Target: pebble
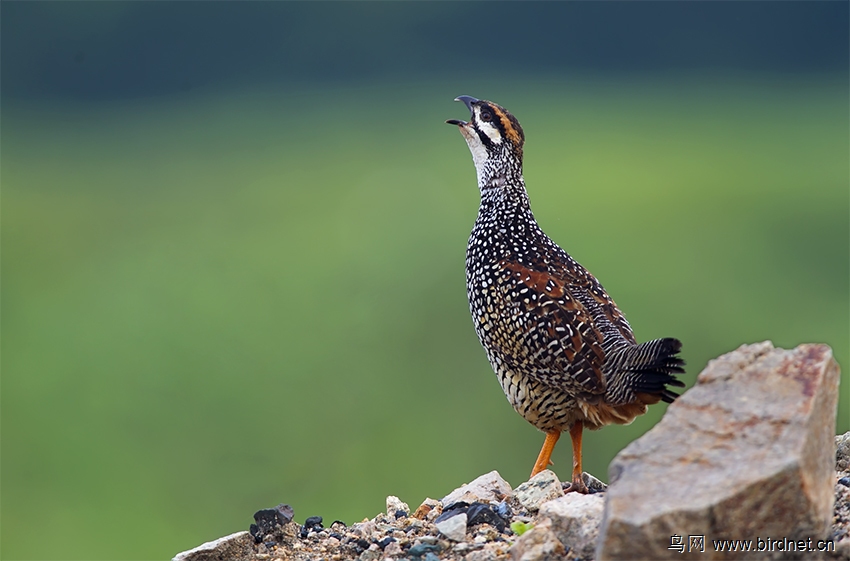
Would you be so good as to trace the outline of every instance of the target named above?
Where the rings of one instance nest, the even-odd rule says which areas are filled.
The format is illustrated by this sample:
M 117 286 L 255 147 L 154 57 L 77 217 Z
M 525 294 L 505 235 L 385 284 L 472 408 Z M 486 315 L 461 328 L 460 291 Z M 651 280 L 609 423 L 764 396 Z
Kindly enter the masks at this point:
M 467 514 L 464 512 L 461 513 L 436 523 L 437 529 L 444 535 L 451 540 L 458 542 L 463 540 L 466 534 L 467 518 Z
M 398 542 L 394 541 L 386 546 L 384 549 L 384 557 L 399 557 L 402 555 L 403 551 L 401 546 Z
M 433 520 L 434 524 L 438 524 L 444 521 L 461 513 L 466 513 L 468 509 L 469 505 L 464 502 L 457 502 L 447 509 L 444 509 L 442 513 Z
M 307 538 L 310 533 L 310 531 L 315 529 L 317 532 L 322 529 L 322 524 L 323 518 L 320 516 L 313 516 L 307 518 L 300 532 L 300 538 Z
M 843 477 L 838 480 L 838 483 L 847 487 L 850 487 L 850 477 Z
M 536 475 L 526 482 L 520 485 L 515 491 L 515 495 L 519 502 L 527 509 L 532 512 L 536 512 L 544 502 L 555 499 L 564 495 L 561 484 L 552 470 L 544 470 Z
M 250 525 L 249 532 L 254 538 L 256 543 L 259 543 L 265 535 L 271 533 L 277 528 L 285 525 L 292 521 L 294 512 L 291 506 L 287 504 L 279 504 L 277 507 L 258 510 L 253 516 L 256 523 Z
M 396 539 L 393 537 L 386 537 L 378 542 L 377 545 L 383 550 L 391 543 L 396 542 Z
M 482 503 L 472 503 L 467 510 L 467 526 L 472 527 L 481 524 L 488 524 L 498 529 L 499 532 L 503 532 L 506 526 L 506 521 L 495 512 L 490 505 Z
M 454 503 L 462 501 L 467 503 L 480 502 L 497 502 L 503 500 L 511 495 L 512 491 L 509 483 L 502 478 L 497 471 L 492 471 L 477 478 L 471 482 L 456 489 L 448 495 L 441 501 L 444 508 L 451 507 Z
M 374 533 L 376 529 L 376 524 L 372 521 L 367 519 L 355 526 L 359 528 L 360 531 L 364 537 L 370 537 Z
M 410 512 L 410 507 L 395 496 L 386 496 L 386 512 L 389 517 L 397 519 L 403 517 L 409 516 Z M 401 511 L 402 515 L 398 515 L 399 511 Z
M 434 509 L 439 507 L 440 505 L 439 501 L 430 498 L 426 498 L 416 510 L 413 514 L 413 518 L 421 520 L 425 519 L 428 514 Z
M 433 545 L 437 545 L 439 540 L 436 536 L 426 535 L 427 536 L 422 536 L 420 539 L 421 543 L 426 544 Z
M 408 555 L 415 558 L 418 558 L 423 556 L 430 552 L 439 552 L 441 549 L 440 545 L 424 543 L 420 543 L 411 547 L 408 551 Z

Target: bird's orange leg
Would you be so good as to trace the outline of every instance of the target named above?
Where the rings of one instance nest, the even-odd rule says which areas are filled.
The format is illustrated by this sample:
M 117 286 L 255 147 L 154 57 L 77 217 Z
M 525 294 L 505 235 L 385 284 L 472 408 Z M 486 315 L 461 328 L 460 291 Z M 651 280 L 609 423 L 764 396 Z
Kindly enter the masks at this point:
M 533 468 L 531 475 L 532 477 L 544 470 L 548 468 L 553 450 L 561 434 L 561 431 L 551 431 L 546 433 L 546 437 L 544 443 Z
M 570 486 L 567 490 L 567 492 L 573 491 L 578 493 L 587 494 L 588 490 L 582 478 L 582 439 L 583 423 L 579 420 L 574 423 L 570 430 L 570 434 L 572 442 L 573 454 L 573 466 L 572 481 Z

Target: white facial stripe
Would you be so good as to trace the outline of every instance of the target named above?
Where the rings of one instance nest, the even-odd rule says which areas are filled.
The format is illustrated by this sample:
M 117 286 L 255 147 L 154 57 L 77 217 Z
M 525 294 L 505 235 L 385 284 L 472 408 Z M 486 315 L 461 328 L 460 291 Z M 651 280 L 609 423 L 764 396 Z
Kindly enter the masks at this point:
M 481 107 L 475 107 L 475 118 L 474 120 L 480 130 L 486 134 L 494 144 L 500 144 L 502 140 L 501 134 L 498 128 L 490 122 L 485 122 L 481 120 L 480 115 Z
M 488 157 L 487 150 L 477 133 L 473 130 L 471 125 L 460 127 L 461 132 L 465 138 L 473 158 L 473 162 L 477 170 L 480 171 Z

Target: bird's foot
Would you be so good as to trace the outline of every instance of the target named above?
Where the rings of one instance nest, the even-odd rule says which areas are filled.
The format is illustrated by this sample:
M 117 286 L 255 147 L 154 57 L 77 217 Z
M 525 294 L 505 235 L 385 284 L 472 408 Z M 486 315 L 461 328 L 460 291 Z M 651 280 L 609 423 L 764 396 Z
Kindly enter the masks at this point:
M 563 489 L 564 493 L 575 492 L 583 494 L 588 494 L 590 492 L 587 486 L 581 478 L 580 478 L 569 483 L 564 483 Z
M 592 475 L 586 472 L 582 472 L 578 478 L 574 478 L 574 481 L 570 482 L 562 482 L 563 493 L 574 492 L 585 494 L 593 494 L 606 491 L 607 485 Z

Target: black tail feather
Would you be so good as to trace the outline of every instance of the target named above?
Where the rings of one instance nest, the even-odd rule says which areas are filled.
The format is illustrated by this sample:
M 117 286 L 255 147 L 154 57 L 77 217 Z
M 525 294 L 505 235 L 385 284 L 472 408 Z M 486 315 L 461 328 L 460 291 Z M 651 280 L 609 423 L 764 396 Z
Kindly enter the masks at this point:
M 664 338 L 643 343 L 624 350 L 621 363 L 622 373 L 621 381 L 626 389 L 626 394 L 634 395 L 640 393 L 655 395 L 665 402 L 670 403 L 679 395 L 671 390 L 668 386 L 679 387 L 685 387 L 685 383 L 674 376 L 678 374 L 683 374 L 685 362 L 678 354 L 682 346 L 681 342 L 674 338 Z

